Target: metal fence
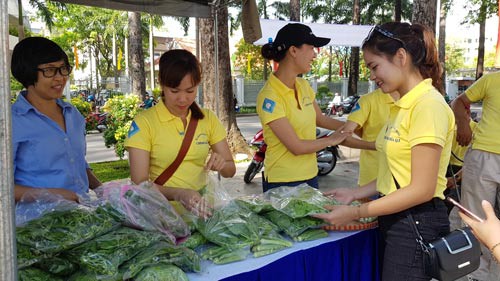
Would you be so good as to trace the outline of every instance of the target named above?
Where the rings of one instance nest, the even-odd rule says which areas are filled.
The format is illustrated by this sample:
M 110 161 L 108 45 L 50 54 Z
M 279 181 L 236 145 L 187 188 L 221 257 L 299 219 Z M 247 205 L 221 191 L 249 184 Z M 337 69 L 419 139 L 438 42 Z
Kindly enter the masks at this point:
M 242 78 L 238 77 L 233 80 L 233 91 L 236 98 L 240 106 L 255 106 L 257 97 L 258 94 L 264 85 L 266 81 L 260 80 L 261 81 L 250 80 L 246 80 Z M 317 91 L 318 88 L 326 85 L 331 93 L 340 93 L 343 98 L 347 97 L 348 81 L 347 78 L 340 81 L 332 82 L 318 82 L 313 80 L 313 79 L 309 81 L 313 89 L 313 90 Z M 362 95 L 370 92 L 375 90 L 375 84 L 370 81 L 358 81 L 358 95 Z M 318 101 L 322 103 L 329 101 Z

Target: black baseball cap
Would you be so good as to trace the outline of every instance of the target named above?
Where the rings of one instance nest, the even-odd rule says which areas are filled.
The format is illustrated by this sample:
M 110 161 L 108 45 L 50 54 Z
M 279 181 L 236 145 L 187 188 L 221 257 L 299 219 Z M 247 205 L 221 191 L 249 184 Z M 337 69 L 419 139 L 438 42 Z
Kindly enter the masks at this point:
M 310 27 L 306 25 L 298 23 L 289 23 L 280 29 L 277 34 L 273 44 L 279 51 L 287 49 L 291 46 L 299 46 L 303 44 L 307 44 L 312 45 L 315 47 L 321 47 L 329 43 L 331 39 L 330 38 L 318 37 L 314 35 Z

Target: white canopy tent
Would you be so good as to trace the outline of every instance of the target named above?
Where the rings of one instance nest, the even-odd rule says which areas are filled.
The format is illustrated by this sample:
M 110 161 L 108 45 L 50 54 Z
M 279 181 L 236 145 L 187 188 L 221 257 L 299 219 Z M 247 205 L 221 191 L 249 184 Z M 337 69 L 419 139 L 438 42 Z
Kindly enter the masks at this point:
M 364 40 L 373 26 L 367 25 L 352 25 L 334 24 L 312 23 L 303 23 L 310 27 L 315 35 L 321 37 L 332 38 L 328 45 L 356 47 L 361 45 Z M 260 19 L 260 23 L 262 31 L 262 38 L 261 38 L 253 43 L 255 45 L 263 45 L 267 43 L 269 38 L 275 39 L 274 38 L 281 27 L 292 22 L 288 21 L 264 19 Z

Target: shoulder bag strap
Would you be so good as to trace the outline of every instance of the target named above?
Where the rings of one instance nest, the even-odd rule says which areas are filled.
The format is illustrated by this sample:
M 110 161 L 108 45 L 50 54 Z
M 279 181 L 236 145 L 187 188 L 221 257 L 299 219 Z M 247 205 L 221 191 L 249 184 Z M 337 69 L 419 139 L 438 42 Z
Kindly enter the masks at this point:
M 406 210 L 406 212 L 409 223 L 413 230 L 416 236 L 416 240 L 418 244 L 422 247 L 422 250 L 426 251 L 428 250 L 426 245 L 425 241 L 421 235 L 418 229 L 415 221 L 410 211 L 408 210 Z M 394 181 L 397 189 L 400 189 L 400 186 L 398 182 L 395 178 L 393 174 L 392 176 Z
M 192 117 L 187 128 L 185 137 L 184 138 L 180 149 L 174 161 L 158 176 L 154 182 L 159 185 L 163 185 L 172 176 L 179 166 L 183 160 L 191 144 L 195 132 L 196 126 L 197 128 L 198 119 Z

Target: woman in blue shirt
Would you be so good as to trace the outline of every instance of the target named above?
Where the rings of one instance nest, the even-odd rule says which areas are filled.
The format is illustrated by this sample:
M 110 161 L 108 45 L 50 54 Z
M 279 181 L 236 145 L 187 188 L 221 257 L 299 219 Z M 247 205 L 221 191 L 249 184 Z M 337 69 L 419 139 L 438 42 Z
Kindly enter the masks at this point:
M 101 184 L 92 172 L 86 160 L 85 120 L 75 107 L 61 99 L 72 68 L 69 63 L 67 55 L 57 44 L 50 40 L 42 37 L 30 37 L 19 42 L 15 47 L 12 54 L 11 71 L 14 77 L 27 89 L 21 92 L 12 107 L 12 140 L 15 189 L 15 200 L 19 201 L 29 191 L 42 188 L 52 193 L 58 194 L 69 200 L 78 201 L 78 197 L 87 193 L 90 188 L 95 188 Z

